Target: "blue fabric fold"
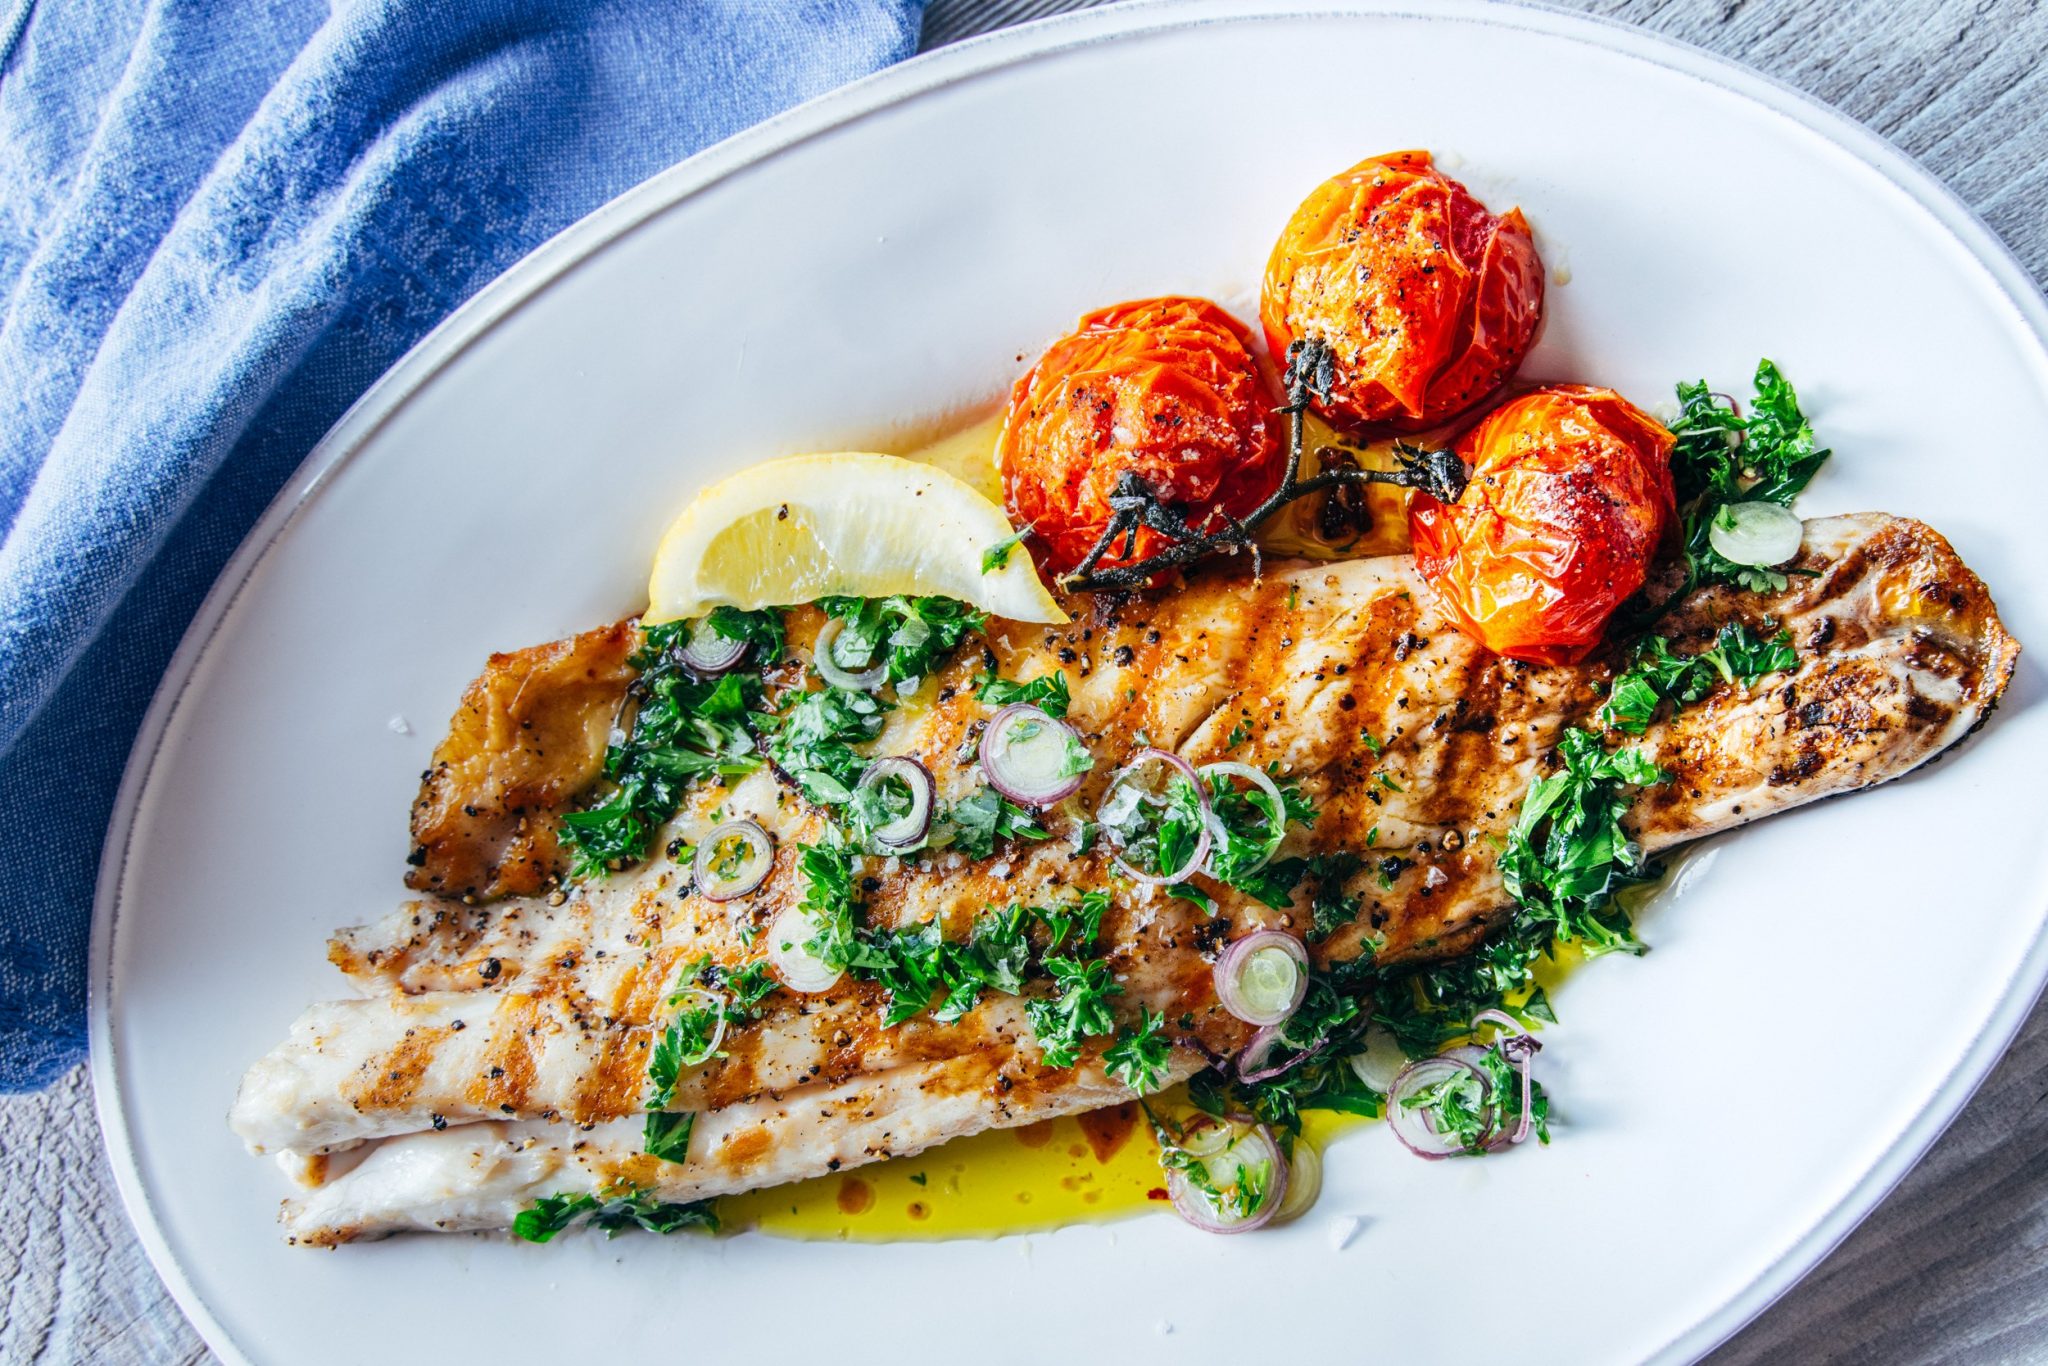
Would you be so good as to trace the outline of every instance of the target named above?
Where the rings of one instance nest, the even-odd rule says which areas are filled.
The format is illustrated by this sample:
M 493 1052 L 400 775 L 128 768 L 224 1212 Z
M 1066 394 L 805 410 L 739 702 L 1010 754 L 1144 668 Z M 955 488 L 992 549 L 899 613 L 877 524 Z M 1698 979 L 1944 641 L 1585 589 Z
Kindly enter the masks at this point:
M 791 105 L 912 53 L 923 0 L 529 0 L 157 0 L 24 0 L 0 9 L 0 603 L 0 1091 L 39 1087 L 84 1056 L 85 942 L 99 849 L 130 742 L 171 651 L 226 558 L 312 445 L 370 383 L 454 307 L 540 242 L 658 169 Z

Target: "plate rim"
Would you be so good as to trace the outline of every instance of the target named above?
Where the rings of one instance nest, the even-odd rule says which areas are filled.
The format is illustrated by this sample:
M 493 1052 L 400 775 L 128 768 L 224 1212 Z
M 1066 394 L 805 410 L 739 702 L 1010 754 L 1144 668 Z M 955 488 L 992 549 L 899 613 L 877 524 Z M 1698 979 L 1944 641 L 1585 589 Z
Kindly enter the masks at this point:
M 1877 174 L 1936 222 L 1988 277 L 2048 362 L 2048 300 L 2008 245 L 1947 184 L 1875 131 L 1783 80 L 1692 44 L 1609 18 L 1518 0 L 1332 0 L 1130 0 L 1001 29 L 914 57 L 799 104 L 654 174 L 549 238 L 465 301 L 382 374 L 315 444 L 223 567 L 166 666 L 124 767 L 98 866 L 88 959 L 88 1033 L 95 1112 L 122 1204 L 156 1274 L 210 1349 L 235 1366 L 256 1366 L 186 1275 L 157 1218 L 122 1098 L 111 1009 L 121 893 L 142 799 L 185 690 L 249 579 L 325 485 L 445 366 L 571 270 L 647 220 L 792 147 L 893 106 L 998 70 L 1124 39 L 1223 24 L 1301 19 L 1406 19 L 1529 31 L 1617 53 L 1720 88 L 1806 129 Z M 1730 1297 L 1659 1347 L 1646 1361 L 1693 1362 L 1735 1335 L 1808 1274 L 1880 1204 L 1946 1130 L 2004 1054 L 2048 984 L 2048 916 L 2038 907 L 2036 928 L 1982 1025 L 1918 1112 L 1836 1202 Z

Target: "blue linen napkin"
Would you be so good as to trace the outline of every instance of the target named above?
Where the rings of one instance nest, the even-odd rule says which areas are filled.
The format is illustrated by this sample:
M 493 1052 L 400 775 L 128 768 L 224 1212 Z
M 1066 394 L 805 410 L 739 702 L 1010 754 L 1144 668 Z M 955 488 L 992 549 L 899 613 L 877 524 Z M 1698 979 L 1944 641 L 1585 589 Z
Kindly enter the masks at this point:
M 922 0 L 0 0 L 0 538 L 0 1091 L 42 1086 L 84 1055 L 85 944 L 97 857 L 131 739 L 174 645 L 221 566 L 288 474 L 355 397 L 451 309 L 541 241 L 660 168 L 784 108 L 913 52 Z

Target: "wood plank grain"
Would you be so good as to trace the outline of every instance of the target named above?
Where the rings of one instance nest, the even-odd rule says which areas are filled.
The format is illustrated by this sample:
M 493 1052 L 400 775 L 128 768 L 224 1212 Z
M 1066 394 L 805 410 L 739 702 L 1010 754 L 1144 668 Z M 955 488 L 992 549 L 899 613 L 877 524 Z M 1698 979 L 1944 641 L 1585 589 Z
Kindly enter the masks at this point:
M 2037 1141 L 2048 1121 L 2048 1011 L 2037 1011 L 2013 1048 L 1949 1133 L 1882 1206 L 1809 1278 L 1712 1358 L 1715 1366 L 1850 1361 L 1888 1364 L 2048 1360 L 2048 1145 Z M 1580 0 L 1566 7 L 1632 22 L 1747 63 L 1834 105 L 1887 136 L 1945 180 L 2003 237 L 2037 280 L 2048 279 L 2048 11 L 2036 0 Z M 128 1366 L 198 1363 L 213 1359 L 165 1296 L 125 1221 L 106 1169 L 82 1070 L 41 1096 L 0 1098 L 0 1292 L 0 1361 Z M 1040 16 L 1086 7 L 1086 0 L 934 0 L 924 23 L 928 48 Z

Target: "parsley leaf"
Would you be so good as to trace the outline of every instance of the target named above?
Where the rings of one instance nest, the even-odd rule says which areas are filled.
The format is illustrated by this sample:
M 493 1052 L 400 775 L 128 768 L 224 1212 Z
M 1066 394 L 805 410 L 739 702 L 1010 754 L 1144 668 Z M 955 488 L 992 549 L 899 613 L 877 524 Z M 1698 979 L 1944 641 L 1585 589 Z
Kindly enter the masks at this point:
M 1007 566 L 1011 550 L 1032 534 L 1033 526 L 1028 524 L 1007 537 L 987 548 L 983 553 L 980 563 L 980 571 L 984 576 L 997 571 Z
M 1062 669 L 1021 684 L 1006 680 L 992 673 L 982 675 L 977 683 L 976 700 L 993 707 L 1001 707 L 1020 702 L 1034 704 L 1054 718 L 1065 718 L 1071 703 L 1068 681 Z
M 1101 922 L 1110 905 L 1109 893 L 1099 890 L 1085 892 L 1072 904 L 1031 908 L 1031 913 L 1045 928 L 1047 936 L 1046 952 L 1051 953 L 1061 951 L 1070 941 L 1077 952 L 1092 949 L 1099 935 Z
M 989 788 L 982 788 L 950 806 L 943 815 L 943 828 L 932 842 L 947 845 L 972 858 L 985 858 L 992 855 L 1000 839 L 1045 840 L 1051 833 L 1039 823 L 1035 814 Z
M 754 734 L 768 718 L 759 711 L 762 684 L 757 676 L 735 672 L 708 683 L 692 678 L 680 660 L 692 627 L 678 621 L 644 629 L 642 644 L 628 661 L 641 671 L 631 688 L 640 701 L 629 736 L 607 748 L 602 773 L 611 786 L 604 801 L 562 816 L 561 834 L 572 853 L 571 878 L 582 880 L 601 876 L 612 867 L 643 859 L 655 831 L 676 814 L 690 785 L 701 776 L 735 777 L 759 767 Z M 781 621 L 771 613 L 743 614 L 773 620 L 778 633 Z
M 688 1147 L 696 1116 L 694 1112 L 651 1111 L 646 1116 L 643 1137 L 643 1148 L 648 1154 L 665 1161 L 681 1163 L 686 1160 Z
M 886 677 L 901 695 L 912 691 L 970 634 L 982 630 L 988 615 L 952 598 L 896 596 L 875 599 L 836 596 L 819 599 L 817 605 L 830 616 L 845 623 L 833 644 L 834 659 L 851 672 L 863 672 L 879 660 L 886 662 Z
M 1519 916 L 1548 925 L 1555 937 L 1566 942 L 1583 941 L 1590 956 L 1616 950 L 1641 951 L 1624 915 L 1612 905 L 1613 894 L 1626 885 L 1650 878 L 1641 849 L 1620 824 L 1629 804 L 1624 786 L 1658 784 L 1670 777 L 1638 750 L 1607 751 L 1593 732 L 1571 728 L 1562 735 L 1558 751 L 1564 769 L 1532 785 L 1498 863 L 1506 891 L 1519 902 Z
M 611 1235 L 634 1228 L 665 1235 L 689 1229 L 716 1232 L 720 1224 L 711 1201 L 668 1203 L 656 1201 L 648 1190 L 622 1182 L 608 1186 L 599 1196 L 586 1193 L 543 1196 L 513 1218 L 512 1234 L 526 1241 L 544 1244 L 586 1215 L 589 1223 Z
M 1703 584 L 1730 583 L 1749 591 L 1779 591 L 1788 583 L 1783 572 L 1734 564 L 1713 550 L 1708 536 L 1714 519 L 1726 505 L 1741 501 L 1766 501 L 1788 507 L 1830 456 L 1830 450 L 1818 447 L 1811 427 L 1801 411 L 1795 391 L 1769 359 L 1760 361 L 1754 377 L 1755 395 L 1748 418 L 1738 415 L 1731 401 L 1709 390 L 1704 382 L 1679 384 L 1677 390 L 1682 415 L 1670 426 L 1677 439 L 1671 461 L 1688 572 L 1684 591 Z
M 1119 1029 L 1114 1040 L 1103 1053 L 1104 1068 L 1110 1078 L 1141 1094 L 1158 1089 L 1169 1070 L 1171 1045 L 1162 1030 L 1163 1016 L 1147 1007 L 1141 1009 L 1140 1021 L 1135 1030 L 1128 1026 Z
M 1595 719 L 1601 724 L 1632 735 L 1644 734 L 1662 702 L 1689 703 L 1705 697 L 1720 681 L 1749 687 L 1765 676 L 1797 668 L 1797 656 L 1788 630 L 1765 639 L 1740 622 L 1722 626 L 1712 647 L 1690 657 L 1673 654 L 1668 638 L 1648 635 L 1635 645 L 1628 668 L 1615 680 Z
M 808 799 L 821 805 L 840 805 L 852 799 L 852 788 L 868 761 L 851 747 L 878 737 L 885 721 L 882 703 L 866 693 L 834 687 L 804 692 L 788 710 L 772 721 L 771 758 L 795 781 Z
M 1042 961 L 1056 988 L 1053 996 L 1033 998 L 1027 1005 L 1027 1017 L 1047 1067 L 1061 1068 L 1074 1066 L 1087 1039 L 1111 1035 L 1117 1026 L 1109 1002 L 1124 990 L 1112 980 L 1109 964 L 1099 959 L 1083 960 L 1062 956 L 1048 956 Z

